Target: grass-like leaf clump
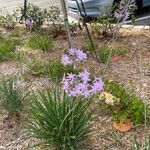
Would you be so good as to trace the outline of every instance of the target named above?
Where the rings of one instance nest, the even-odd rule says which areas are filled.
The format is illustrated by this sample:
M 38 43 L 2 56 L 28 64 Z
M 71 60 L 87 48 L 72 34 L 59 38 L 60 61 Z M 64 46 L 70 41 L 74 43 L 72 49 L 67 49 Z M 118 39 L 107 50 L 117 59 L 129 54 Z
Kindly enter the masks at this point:
M 0 85 L 0 106 L 4 109 L 10 114 L 8 115 L 19 115 L 23 107 L 25 101 L 27 97 L 28 93 L 26 91 L 26 94 L 22 91 L 17 86 L 16 82 L 14 78 L 6 78 L 8 79 L 3 78 L 2 80 L 1 78 Z
M 47 90 L 43 92 L 40 92 L 38 96 L 34 94 L 33 95 L 32 99 L 33 99 L 31 106 L 29 107 L 30 117 L 26 130 L 29 134 L 29 137 L 33 137 L 39 139 L 39 145 L 41 145 L 51 147 L 51 146 L 56 148 L 60 150 L 70 150 L 77 149 L 79 141 L 80 142 L 85 137 L 89 130 L 90 123 L 91 117 L 91 113 L 89 110 L 89 106 L 91 103 L 91 101 L 80 98 L 81 99 L 70 97 L 61 91 L 57 90 L 52 91 L 48 90 Z

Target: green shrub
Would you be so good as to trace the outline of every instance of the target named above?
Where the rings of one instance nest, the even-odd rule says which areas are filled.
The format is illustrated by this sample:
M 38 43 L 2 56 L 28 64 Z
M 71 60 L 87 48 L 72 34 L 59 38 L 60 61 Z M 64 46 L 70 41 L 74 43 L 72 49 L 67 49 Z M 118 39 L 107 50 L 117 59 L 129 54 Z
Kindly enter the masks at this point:
M 29 38 L 28 46 L 33 49 L 39 49 L 45 51 L 51 50 L 54 45 L 54 41 L 53 41 L 52 37 L 45 35 L 34 35 Z
M 94 23 L 92 27 L 93 32 L 99 34 L 99 35 L 103 35 L 105 37 L 112 37 L 114 33 L 115 34 L 116 34 L 118 30 L 117 25 L 114 25 L 112 24 L 113 22 L 114 17 L 113 19 L 112 16 L 108 14 L 103 14 L 97 17 L 95 22 Z
M 11 39 L 6 40 L 8 39 L 3 39 L 0 44 L 0 61 L 8 60 L 8 59 L 16 57 L 15 56 L 15 51 L 14 53 L 15 47 L 15 46 L 20 45 L 20 41 L 19 40 Z
M 121 108 L 119 109 L 112 109 L 113 113 L 112 116 L 114 120 L 119 121 L 116 119 L 118 119 L 123 116 L 124 118 L 131 119 L 135 125 L 137 125 L 143 122 L 144 120 L 145 107 L 144 102 L 142 102 L 136 95 L 126 91 L 123 87 L 123 86 L 119 84 L 116 82 L 110 82 L 106 81 L 105 84 L 105 90 L 110 93 L 116 97 L 120 99 L 120 104 L 119 104 Z
M 19 88 L 18 86 L 17 88 L 16 80 L 15 82 L 14 78 L 10 78 L 6 79 L 3 78 L 0 82 L 1 83 L 0 86 L 0 96 L 1 94 L 0 101 L 0 106 L 7 111 L 8 111 L 9 115 L 13 115 L 13 114 L 17 115 L 21 113 L 20 112 L 27 97 L 28 92 L 27 94 L 26 92 L 26 94 L 22 92 Z
M 89 131 L 91 116 L 91 112 L 89 111 L 89 107 L 91 103 L 91 101 L 83 99 L 79 99 L 71 97 L 70 97 L 58 89 L 53 91 L 48 89 L 48 90 L 41 92 L 37 95 L 33 94 L 33 100 L 29 108 L 30 116 L 26 130 L 26 131 L 29 135 L 29 137 L 33 137 L 39 139 L 39 144 L 36 145 L 40 146 L 55 147 L 56 149 L 63 150 L 71 150 L 75 149 L 77 150 L 78 143 L 81 142 L 86 135 Z
M 14 18 L 15 20 L 15 14 L 11 14 L 7 13 L 4 15 L 0 15 L 0 26 L 4 27 L 8 29 L 14 29 L 15 25 Z
M 49 67 L 49 71 L 48 75 L 50 79 L 51 80 L 57 83 L 61 81 L 63 78 L 64 74 L 69 73 L 77 73 L 80 71 L 78 69 L 74 69 L 72 65 L 69 65 L 65 66 L 58 60 L 54 61 L 56 62 L 51 63 Z
M 43 25 L 46 15 L 45 13 L 46 9 L 43 10 L 37 6 L 29 3 L 27 7 L 26 12 L 27 18 L 31 18 L 33 21 L 33 26 L 34 28 L 38 28 L 42 25 Z M 24 14 L 24 7 L 21 7 L 19 11 L 18 9 L 18 13 L 21 13 L 21 16 L 25 15 Z

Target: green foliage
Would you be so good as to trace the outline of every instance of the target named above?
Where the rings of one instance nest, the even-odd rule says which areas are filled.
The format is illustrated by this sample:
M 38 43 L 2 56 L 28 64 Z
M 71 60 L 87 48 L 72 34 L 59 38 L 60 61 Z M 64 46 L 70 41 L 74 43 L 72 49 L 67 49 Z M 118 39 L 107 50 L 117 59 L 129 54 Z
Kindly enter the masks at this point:
M 39 60 L 33 57 L 31 61 L 27 64 L 30 70 L 32 75 L 39 76 L 47 75 L 48 73 L 48 69 L 50 64 L 49 60 L 45 59 L 43 60 Z
M 14 17 L 14 14 L 5 13 L 7 14 L 3 15 L 0 15 L 0 26 L 10 29 L 14 29 L 15 24 L 14 19 L 15 15 Z
M 107 63 L 110 53 L 109 51 L 111 50 L 107 51 L 109 50 L 106 50 L 106 48 L 102 47 L 100 48 L 99 49 L 98 54 L 101 61 L 105 64 L 107 64 Z
M 15 51 L 15 46 L 22 44 L 20 42 L 20 40 L 11 39 L 7 39 L 1 38 L 0 49 L 0 61 L 4 61 L 12 58 L 15 58 L 15 54 L 14 49 Z
M 31 18 L 33 21 L 33 26 L 36 28 L 41 27 L 39 26 L 43 25 L 43 23 L 45 19 L 45 11 L 47 10 L 43 10 L 37 6 L 29 3 L 27 6 L 27 8 L 26 12 L 27 18 Z M 18 9 L 19 12 L 20 10 L 21 16 L 24 15 L 24 7 L 21 7 L 19 11 Z
M 114 120 L 119 121 L 119 118 L 122 117 L 127 119 L 131 119 L 136 126 L 144 121 L 144 115 L 145 109 L 144 102 L 143 102 L 134 94 L 127 92 L 123 87 L 123 86 L 115 82 L 110 82 L 106 81 L 105 84 L 105 90 L 110 93 L 116 97 L 120 99 L 120 108 L 118 109 L 117 110 L 114 106 L 112 110 L 113 112 L 112 116 Z
M 107 62 L 110 56 L 110 51 L 111 53 L 111 55 L 116 55 L 114 54 L 119 55 L 125 55 L 130 51 L 128 49 L 123 47 L 122 49 L 122 47 L 118 48 L 114 48 L 110 47 L 112 48 L 104 47 L 100 47 L 98 53 L 100 60 L 105 64 L 107 64 Z
M 59 8 L 55 6 L 51 6 L 51 8 L 50 6 L 48 10 L 47 8 L 46 15 L 46 20 L 50 25 L 50 30 L 53 35 L 57 34 L 57 32 L 60 32 L 63 28 L 64 26 L 62 24 L 63 20 L 60 16 L 61 12 Z
M 45 51 L 51 50 L 54 45 L 54 42 L 51 36 L 45 35 L 34 35 L 30 37 L 28 42 L 28 46 L 33 49 L 39 49 Z
M 15 79 L 13 78 L 9 78 L 7 79 L 3 78 L 2 80 L 1 78 L 0 84 L 1 82 L 0 87 L 0 96 L 1 94 L 0 102 L 0 106 L 10 113 L 11 114 L 16 113 L 14 114 L 19 114 L 27 97 L 27 94 L 25 94 L 21 91 L 16 83 Z
M 76 32 L 78 30 L 79 26 L 76 22 L 72 21 L 69 25 L 70 25 L 70 30 L 72 34 Z
M 94 23 L 92 27 L 93 27 L 92 30 L 93 28 L 93 32 L 104 36 L 105 37 L 112 37 L 114 33 L 115 34 L 116 33 L 118 28 L 116 28 L 116 26 L 111 23 L 113 23 L 113 19 L 110 15 L 106 14 L 102 14 L 104 15 L 101 15 L 97 17 L 95 22 Z
M 89 131 L 91 116 L 92 113 L 89 111 L 89 107 L 92 101 L 79 98 L 81 99 L 70 97 L 61 91 L 57 89 L 53 90 L 48 90 L 41 92 L 40 91 L 38 95 L 33 94 L 32 98 L 33 100 L 29 108 L 30 116 L 26 130 L 29 135 L 29 137 L 34 137 L 40 140 L 40 144 L 36 144 L 39 146 L 55 147 L 60 150 L 73 150 L 77 149 L 78 143 L 83 140 L 83 139 Z
M 27 11 L 26 12 L 27 18 L 28 18 L 32 19 L 33 23 L 33 29 L 37 29 L 43 25 L 44 21 L 46 21 L 52 24 L 53 26 L 54 27 L 59 29 L 59 25 L 62 20 L 61 21 L 60 15 L 60 11 L 58 7 L 54 6 L 52 6 L 48 9 L 42 9 L 35 5 L 29 3 L 27 7 Z M 24 13 L 24 7 L 21 7 L 20 10 L 17 10 L 21 12 L 21 15 L 25 14 Z
M 69 73 L 78 73 L 79 70 L 78 69 L 74 69 L 72 65 L 69 65 L 65 66 L 58 60 L 54 61 L 56 62 L 51 63 L 49 67 L 49 71 L 48 75 L 50 79 L 51 80 L 57 83 L 59 83 L 62 79 L 64 75 L 64 74 Z

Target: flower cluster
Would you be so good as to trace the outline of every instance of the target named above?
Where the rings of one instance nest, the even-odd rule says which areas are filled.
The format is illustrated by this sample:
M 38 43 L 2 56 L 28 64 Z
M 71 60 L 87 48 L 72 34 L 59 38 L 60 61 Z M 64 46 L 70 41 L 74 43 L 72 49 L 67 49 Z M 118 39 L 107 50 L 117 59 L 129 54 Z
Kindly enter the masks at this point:
M 75 48 L 71 48 L 68 50 L 68 54 L 63 55 L 62 58 L 62 62 L 64 66 L 69 65 L 74 65 L 74 67 L 76 62 L 81 62 L 86 61 L 87 57 L 87 54 L 82 51 L 82 50 Z
M 25 23 L 27 27 L 28 26 L 32 26 L 33 22 L 34 21 L 30 18 L 28 19 L 27 19 Z
M 64 77 L 62 82 L 64 87 L 64 91 L 70 96 L 75 96 L 73 97 L 80 96 L 89 97 L 97 92 L 99 92 L 103 90 L 103 85 L 104 85 L 103 81 L 99 78 L 95 77 L 94 80 L 90 79 L 91 75 L 87 70 L 83 70 L 85 71 L 79 73 L 79 74 L 76 75 L 76 74 L 69 73 L 65 76 Z
M 117 20 L 125 22 L 126 21 L 127 21 L 134 10 L 135 8 L 135 0 L 121 0 L 120 3 L 120 5 L 118 9 L 114 12 L 114 16 Z
M 103 90 L 103 85 L 104 85 L 103 81 L 99 78 L 95 77 L 93 79 L 91 75 L 85 68 L 84 71 L 83 71 L 78 74 L 67 73 L 64 77 L 62 82 L 63 84 L 63 88 L 66 93 L 70 96 L 74 96 L 74 97 L 78 96 L 82 96 L 86 97 L 86 98 L 91 96 L 97 92 L 99 92 Z M 75 48 L 70 48 L 68 51 L 68 53 L 63 55 L 62 58 L 62 62 L 64 66 L 68 65 L 72 65 L 76 66 L 76 63 L 81 62 L 83 62 L 87 60 L 87 54 L 82 51 L 82 50 Z

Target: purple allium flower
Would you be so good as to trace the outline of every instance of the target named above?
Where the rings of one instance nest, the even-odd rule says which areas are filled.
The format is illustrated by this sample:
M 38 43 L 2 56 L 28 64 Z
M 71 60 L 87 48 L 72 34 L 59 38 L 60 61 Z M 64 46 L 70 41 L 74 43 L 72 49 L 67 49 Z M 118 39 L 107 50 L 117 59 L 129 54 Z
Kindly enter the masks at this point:
M 68 65 L 72 65 L 73 63 L 73 62 L 67 54 L 64 54 L 62 57 L 62 63 L 64 66 Z
M 86 97 L 86 98 L 91 96 L 97 92 L 99 92 L 103 90 L 103 86 L 104 84 L 101 79 L 102 78 L 95 78 L 93 82 L 91 78 L 90 80 L 90 72 L 89 74 L 86 70 L 82 72 L 77 75 L 75 74 L 71 74 L 73 73 L 68 74 L 65 76 L 64 77 L 62 84 L 63 82 L 63 88 L 68 95 L 71 96 L 82 96 Z
M 104 84 L 101 78 L 95 78 L 94 82 L 93 80 L 92 91 L 94 93 L 99 92 L 103 90 L 103 86 Z
M 130 12 L 129 11 L 127 12 L 126 13 L 123 19 L 124 22 L 128 20 L 130 16 Z
M 87 72 L 86 68 L 83 72 L 79 73 L 79 76 L 83 82 L 83 83 L 87 83 L 90 79 L 89 80 L 90 74 L 91 73 Z
M 122 18 L 122 14 L 117 11 L 114 12 L 114 17 L 117 19 L 121 19 Z
M 76 55 L 77 61 L 85 61 L 87 58 L 87 54 L 82 51 L 83 50 L 77 49 L 76 51 Z
M 26 20 L 25 23 L 27 26 L 32 26 L 33 22 L 34 21 L 30 18 Z
M 85 61 L 87 58 L 87 54 L 82 51 L 82 50 L 75 48 L 70 48 L 68 51 L 71 56 L 74 56 L 77 61 Z
M 76 53 L 76 48 L 70 48 L 68 51 L 70 55 L 74 56 Z

